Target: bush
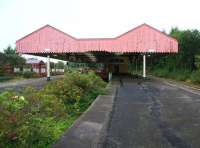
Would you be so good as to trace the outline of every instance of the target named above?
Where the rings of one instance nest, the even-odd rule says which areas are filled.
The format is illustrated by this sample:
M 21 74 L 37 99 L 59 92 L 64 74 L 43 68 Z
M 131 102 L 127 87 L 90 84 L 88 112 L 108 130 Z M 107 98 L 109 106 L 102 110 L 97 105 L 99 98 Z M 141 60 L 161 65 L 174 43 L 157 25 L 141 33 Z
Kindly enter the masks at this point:
M 26 101 L 23 96 L 18 96 L 16 93 L 12 92 L 4 92 L 0 94 L 0 113 L 1 111 L 0 120 L 1 120 L 0 125 L 0 147 L 9 147 L 10 144 L 11 146 L 13 142 L 17 140 L 18 136 L 18 127 L 20 127 L 23 123 L 23 109 L 27 103 L 27 99 Z
M 23 76 L 23 72 L 21 71 L 13 73 L 16 75 L 14 76 L 19 76 L 17 77 Z
M 166 69 L 155 69 L 155 71 L 154 69 L 152 73 L 157 76 L 160 77 L 167 77 L 169 73 L 170 72 Z
M 4 70 L 2 65 L 0 65 L 0 76 L 4 76 Z
M 65 111 L 65 107 L 61 100 L 55 97 L 55 96 L 38 93 L 31 93 L 35 91 L 33 89 L 29 89 L 24 92 L 23 96 L 19 96 L 16 92 L 5 92 L 0 95 L 0 108 L 1 114 L 0 118 L 2 122 L 0 124 L 0 147 L 31 147 L 33 144 L 37 147 L 41 147 L 50 144 L 54 138 L 60 136 L 56 134 L 55 127 L 59 125 L 56 124 L 62 122 L 68 117 Z
M 184 70 L 175 70 L 171 72 L 170 71 L 168 78 L 176 79 L 177 80 L 182 81 L 186 81 L 190 76 L 190 71 Z
M 73 71 L 73 72 L 65 74 L 65 77 L 58 80 L 52 81 L 45 86 L 42 90 L 38 91 L 32 88 L 27 88 L 20 94 L 16 92 L 11 91 L 7 91 L 0 94 L 0 137 L 0 147 L 6 147 L 10 148 L 15 147 L 35 147 L 39 148 L 48 147 L 57 140 L 67 127 L 69 127 L 72 123 L 91 103 L 95 99 L 98 94 L 103 93 L 106 83 L 92 72 L 86 74 L 82 74 Z
M 70 80 L 72 85 L 73 84 L 79 87 L 83 92 L 81 96 L 79 97 L 82 98 L 78 100 L 75 105 L 75 108 L 81 112 L 85 110 L 92 102 L 98 95 L 104 93 L 105 88 L 106 84 L 103 80 L 92 71 L 87 72 L 89 73 L 85 73 L 81 74 L 78 72 L 67 73 L 65 77 L 65 83 L 66 83 L 70 84 Z
M 183 81 L 185 81 L 190 78 L 190 74 L 191 72 L 187 70 L 173 70 L 171 71 L 167 69 L 156 69 L 152 72 L 155 76 L 169 78 L 178 80 Z
M 43 93 L 50 94 L 54 95 L 61 99 L 65 103 L 67 107 L 66 106 L 67 111 L 69 114 L 80 113 L 86 109 L 96 97 L 98 94 L 103 93 L 106 83 L 99 77 L 93 72 L 84 73 L 82 74 L 76 71 L 71 71 L 67 73 L 66 72 L 64 78 L 55 82 L 52 82 L 43 89 Z
M 0 82 L 2 82 L 7 81 L 12 79 L 12 77 L 8 76 L 0 76 Z
M 196 71 L 192 72 L 192 74 L 190 76 L 190 80 L 194 83 L 200 84 L 200 71 Z
M 23 72 L 23 77 L 26 78 L 35 78 L 39 77 L 37 73 L 33 72 L 26 71 L 28 72 Z

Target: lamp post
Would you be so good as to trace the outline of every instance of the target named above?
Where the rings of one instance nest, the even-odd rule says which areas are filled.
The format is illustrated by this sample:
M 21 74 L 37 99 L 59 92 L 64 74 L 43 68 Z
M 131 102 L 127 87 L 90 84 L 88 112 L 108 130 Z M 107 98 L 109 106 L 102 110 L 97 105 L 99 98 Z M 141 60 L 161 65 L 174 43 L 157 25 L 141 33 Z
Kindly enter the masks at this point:
M 146 78 L 146 54 L 143 54 L 143 78 Z
M 147 53 L 153 53 L 157 50 L 152 48 L 147 50 L 149 51 L 148 52 L 143 54 L 143 78 L 146 78 L 146 55 Z M 151 56 L 149 55 L 147 55 L 147 56 Z

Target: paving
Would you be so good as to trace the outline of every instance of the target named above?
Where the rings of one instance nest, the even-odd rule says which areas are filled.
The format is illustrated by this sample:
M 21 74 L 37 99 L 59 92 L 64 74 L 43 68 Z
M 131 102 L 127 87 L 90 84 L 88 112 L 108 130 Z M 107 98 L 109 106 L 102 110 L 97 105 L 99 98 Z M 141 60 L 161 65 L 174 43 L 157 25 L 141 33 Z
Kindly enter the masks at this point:
M 0 92 L 4 91 L 5 90 L 11 90 L 20 91 L 24 88 L 30 86 L 35 88 L 39 90 L 40 89 L 47 83 L 47 78 L 45 77 L 41 78 L 36 78 L 30 79 L 18 80 L 14 82 L 4 82 L 0 83 Z M 58 75 L 60 76 L 53 76 L 52 75 L 51 80 L 57 79 L 63 77 L 63 75 Z
M 145 80 L 135 79 L 128 77 L 123 77 L 121 80 L 121 85 L 118 89 L 116 96 L 113 110 L 108 126 L 105 138 L 103 144 L 103 148 L 200 148 L 200 91 L 190 88 L 174 84 L 169 83 L 166 81 L 162 81 L 153 79 Z

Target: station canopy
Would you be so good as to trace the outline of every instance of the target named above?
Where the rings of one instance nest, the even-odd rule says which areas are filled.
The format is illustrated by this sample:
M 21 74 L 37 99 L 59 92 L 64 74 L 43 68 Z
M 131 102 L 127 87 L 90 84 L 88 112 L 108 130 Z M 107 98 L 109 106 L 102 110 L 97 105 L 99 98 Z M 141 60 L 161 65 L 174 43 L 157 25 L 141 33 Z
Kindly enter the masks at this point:
M 55 58 L 59 58 L 61 59 L 74 61 L 79 60 L 83 60 L 83 59 L 92 61 L 96 62 L 103 61 L 103 57 L 107 56 L 116 55 L 130 55 L 135 54 L 158 53 L 178 53 L 178 44 L 177 40 L 162 32 L 146 24 L 143 24 L 125 33 L 114 38 L 90 38 L 84 39 L 76 38 L 56 28 L 49 25 L 45 25 L 45 26 L 35 31 L 16 41 L 16 48 L 18 53 L 23 54 L 29 54 L 43 56 L 49 55 Z

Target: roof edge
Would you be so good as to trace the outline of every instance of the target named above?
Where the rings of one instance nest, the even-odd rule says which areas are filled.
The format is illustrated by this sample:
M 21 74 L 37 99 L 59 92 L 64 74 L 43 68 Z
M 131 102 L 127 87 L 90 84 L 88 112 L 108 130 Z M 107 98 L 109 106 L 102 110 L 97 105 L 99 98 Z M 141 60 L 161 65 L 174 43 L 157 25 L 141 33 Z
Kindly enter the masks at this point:
M 154 30 L 159 33 L 164 35 L 165 36 L 170 38 L 178 42 L 177 39 L 169 35 L 164 33 L 157 29 L 153 27 L 152 26 L 145 23 L 144 23 L 140 25 L 122 34 L 116 37 L 116 39 L 121 37 L 124 36 L 130 32 L 131 32 L 143 26 L 146 26 Z
M 40 28 L 25 36 L 17 40 L 16 43 L 33 34 L 34 33 L 35 33 L 41 30 L 46 27 L 50 27 L 55 30 L 62 33 L 62 34 L 66 35 L 71 38 L 78 41 L 91 40 L 114 40 L 126 35 L 127 34 L 130 32 L 135 30 L 143 26 L 146 26 L 154 30 L 159 33 L 164 35 L 165 36 L 170 38 L 176 41 L 177 42 L 178 42 L 177 39 L 176 39 L 173 37 L 169 35 L 164 33 L 157 29 L 145 23 L 144 23 L 140 25 L 120 35 L 112 38 L 79 38 L 73 37 L 73 36 L 66 33 L 48 24 Z
M 20 41 L 33 34 L 47 27 L 49 27 L 59 32 L 61 32 L 61 33 L 66 35 L 71 38 L 75 40 L 78 40 L 76 38 L 58 29 L 48 24 L 47 24 L 42 27 L 32 32 L 27 35 L 26 35 L 23 37 L 17 40 L 16 43 Z

